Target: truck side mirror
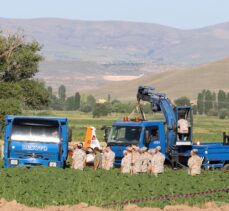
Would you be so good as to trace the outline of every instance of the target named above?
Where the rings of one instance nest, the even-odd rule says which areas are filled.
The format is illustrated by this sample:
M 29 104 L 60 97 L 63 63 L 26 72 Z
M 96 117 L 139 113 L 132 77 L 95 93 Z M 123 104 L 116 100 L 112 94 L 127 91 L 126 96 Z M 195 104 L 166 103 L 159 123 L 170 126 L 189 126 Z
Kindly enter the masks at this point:
M 72 128 L 68 127 L 68 142 L 71 142 L 72 140 Z
M 225 145 L 229 145 L 229 135 L 226 135 L 226 132 L 223 132 L 223 144 Z
M 104 135 L 103 135 L 105 143 L 106 142 L 108 142 L 108 138 L 111 130 L 111 128 L 112 127 L 103 125 L 101 128 L 101 130 L 104 130 Z
M 147 130 L 145 130 L 145 134 L 143 135 L 145 135 L 144 140 L 145 145 L 149 145 L 150 144 L 150 140 L 149 131 Z

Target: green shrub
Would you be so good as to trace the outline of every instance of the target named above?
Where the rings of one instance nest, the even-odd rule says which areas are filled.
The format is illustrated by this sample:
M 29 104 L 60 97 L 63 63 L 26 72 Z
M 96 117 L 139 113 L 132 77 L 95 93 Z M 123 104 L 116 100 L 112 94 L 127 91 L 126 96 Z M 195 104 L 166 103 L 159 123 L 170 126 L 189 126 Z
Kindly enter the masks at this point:
M 188 97 L 182 96 L 184 97 L 181 97 L 177 99 L 174 101 L 177 106 L 190 106 L 191 105 L 190 100 Z
M 227 115 L 227 109 L 220 109 L 219 112 L 219 118 L 221 119 L 225 119 Z
M 97 117 L 106 116 L 108 115 L 109 111 L 106 105 L 107 104 L 101 104 L 97 103 L 97 105 L 96 103 L 93 109 L 93 113 L 92 111 L 93 118 Z
M 210 109 L 208 113 L 208 116 L 218 116 L 218 111 L 215 109 Z

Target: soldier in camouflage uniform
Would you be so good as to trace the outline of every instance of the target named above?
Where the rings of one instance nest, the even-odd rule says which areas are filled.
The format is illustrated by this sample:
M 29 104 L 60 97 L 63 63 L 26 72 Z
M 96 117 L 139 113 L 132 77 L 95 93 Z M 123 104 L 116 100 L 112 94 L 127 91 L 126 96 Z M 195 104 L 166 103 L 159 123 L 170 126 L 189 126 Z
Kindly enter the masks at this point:
M 102 168 L 106 170 L 109 170 L 113 168 L 115 157 L 115 153 L 111 150 L 109 146 L 107 146 L 104 151 L 103 156 Z
M 156 163 L 155 154 L 155 149 L 150 149 L 149 151 L 148 149 L 149 159 L 148 167 L 148 171 L 150 174 L 154 174 L 157 162 Z
M 159 163 L 158 161 L 159 169 L 158 173 L 163 173 L 164 171 L 165 156 L 165 155 L 161 153 L 161 148 L 162 147 L 158 146 L 156 148 L 156 157 L 158 157 Z
M 145 148 L 144 146 L 142 149 L 141 147 L 140 154 L 140 172 L 142 173 L 146 173 L 148 170 L 149 156 L 147 150 L 146 146 Z
M 126 150 L 123 151 L 123 153 L 124 157 L 122 158 L 121 165 L 121 172 L 124 173 L 131 173 L 131 161 L 132 153 L 132 149 L 131 147 L 127 147 Z
M 161 151 L 161 147 L 159 146 L 158 145 L 155 149 L 155 153 L 151 160 L 151 167 L 152 165 L 151 173 L 155 175 L 155 176 L 159 176 L 157 175 L 164 172 L 164 168 L 165 156 L 159 151 Z
M 131 164 L 132 162 L 131 166 L 132 166 L 131 172 L 134 174 L 138 174 L 140 171 L 140 158 L 139 149 L 138 147 L 134 145 L 133 147 L 132 145 L 132 155 Z
M 188 161 L 188 165 L 189 169 L 188 170 L 188 174 L 192 176 L 197 175 L 199 175 L 201 172 L 202 159 L 197 155 L 198 150 L 197 149 L 193 149 L 191 152 L 191 156 Z
M 73 156 L 72 155 L 73 162 L 72 167 L 75 169 L 79 170 L 83 170 L 85 166 L 86 162 L 86 154 L 84 150 L 82 149 L 83 145 L 82 143 L 81 143 L 77 145 L 75 151 L 74 149 Z

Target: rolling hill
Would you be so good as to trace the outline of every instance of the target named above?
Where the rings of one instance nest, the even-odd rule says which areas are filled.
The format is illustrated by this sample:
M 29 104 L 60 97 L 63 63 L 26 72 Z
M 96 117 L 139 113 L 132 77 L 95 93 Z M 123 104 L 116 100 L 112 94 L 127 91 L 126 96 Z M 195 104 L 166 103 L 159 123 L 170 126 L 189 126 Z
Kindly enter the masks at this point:
M 213 91 L 218 91 L 220 88 L 228 92 L 229 92 L 229 58 L 227 58 L 222 60 L 205 65 L 198 66 L 198 67 L 183 69 L 160 73 L 150 74 L 129 82 L 120 82 L 110 83 L 109 86 L 102 87 L 99 89 L 91 92 L 99 98 L 106 98 L 107 94 L 111 94 L 113 100 L 116 98 L 122 100 L 136 100 L 136 92 L 139 85 L 148 85 L 156 88 L 156 91 L 166 93 L 171 99 L 175 99 L 182 96 L 186 96 L 192 99 L 196 99 L 198 93 L 204 89 L 209 89 Z
M 11 33 L 21 29 L 23 30 L 27 40 L 37 39 L 44 46 L 42 52 L 46 60 L 40 66 L 40 71 L 36 77 L 46 82 L 47 85 L 52 85 L 55 91 L 60 84 L 65 84 L 67 88 L 68 94 L 87 89 L 97 89 L 109 85 L 113 76 L 120 79 L 130 79 L 145 75 L 141 80 L 148 82 L 150 78 L 154 77 L 154 73 L 171 71 L 173 69 L 181 68 L 179 75 L 188 74 L 185 68 L 218 60 L 229 56 L 229 22 L 199 29 L 189 30 L 183 30 L 155 24 L 114 21 L 110 21 L 106 22 L 69 20 L 53 18 L 27 19 L 10 19 L 0 18 L 0 31 L 7 33 Z M 156 76 L 164 80 L 169 87 L 169 83 L 164 79 L 171 76 L 171 81 L 177 81 L 178 76 L 172 77 L 175 72 L 161 73 Z M 155 80 L 155 85 L 160 84 L 164 84 Z M 171 92 L 175 89 L 172 83 Z M 124 87 L 123 92 L 130 88 Z M 125 80 L 124 84 L 130 84 Z M 202 69 L 198 67 L 197 71 Z
M 212 61 L 228 56 L 229 44 L 229 22 L 199 29 L 191 30 L 183 30 L 155 24 L 114 21 L 101 22 L 95 21 L 82 21 L 51 18 L 29 19 L 8 19 L 0 18 L 0 30 L 11 32 L 21 28 L 29 39 L 35 39 L 44 45 L 43 52 L 47 60 L 73 60 L 94 61 L 98 63 L 131 62 L 152 62 L 156 64 L 164 64 L 187 65 L 206 63 Z

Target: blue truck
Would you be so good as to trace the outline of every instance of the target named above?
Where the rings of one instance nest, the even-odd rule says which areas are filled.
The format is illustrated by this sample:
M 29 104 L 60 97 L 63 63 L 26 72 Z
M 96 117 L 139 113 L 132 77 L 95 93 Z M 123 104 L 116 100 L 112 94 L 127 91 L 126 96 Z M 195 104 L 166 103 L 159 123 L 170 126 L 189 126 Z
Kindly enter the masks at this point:
M 64 168 L 65 164 L 68 154 L 68 143 L 72 137 L 69 135 L 68 124 L 68 120 L 65 118 L 36 117 L 20 116 L 6 116 L 5 121 L 4 146 L 4 167 L 7 168 L 21 166 L 27 167 L 40 166 L 55 167 Z
M 187 161 L 190 156 L 191 149 L 198 149 L 198 154 L 203 160 L 203 168 L 207 169 L 212 168 L 220 168 L 229 169 L 229 137 L 224 133 L 223 143 L 216 142 L 214 143 L 201 143 L 193 144 L 193 112 L 191 106 L 173 106 L 170 100 L 164 95 L 166 94 L 156 93 L 152 87 L 140 86 L 138 89 L 137 98 L 141 119 L 135 119 L 134 121 L 130 121 L 126 118 L 122 121 L 115 121 L 112 126 L 107 143 L 115 153 L 115 166 L 120 166 L 123 155 L 123 150 L 125 150 L 126 146 L 135 145 L 141 147 L 145 146 L 149 149 L 161 146 L 161 151 L 166 157 L 166 161 L 170 163 L 174 168 L 187 166 Z M 146 120 L 140 102 L 141 100 L 149 102 L 153 112 L 162 112 L 165 120 L 149 121 Z M 179 127 L 178 123 L 180 119 L 185 119 L 188 123 L 188 130 L 186 134 L 179 134 Z

